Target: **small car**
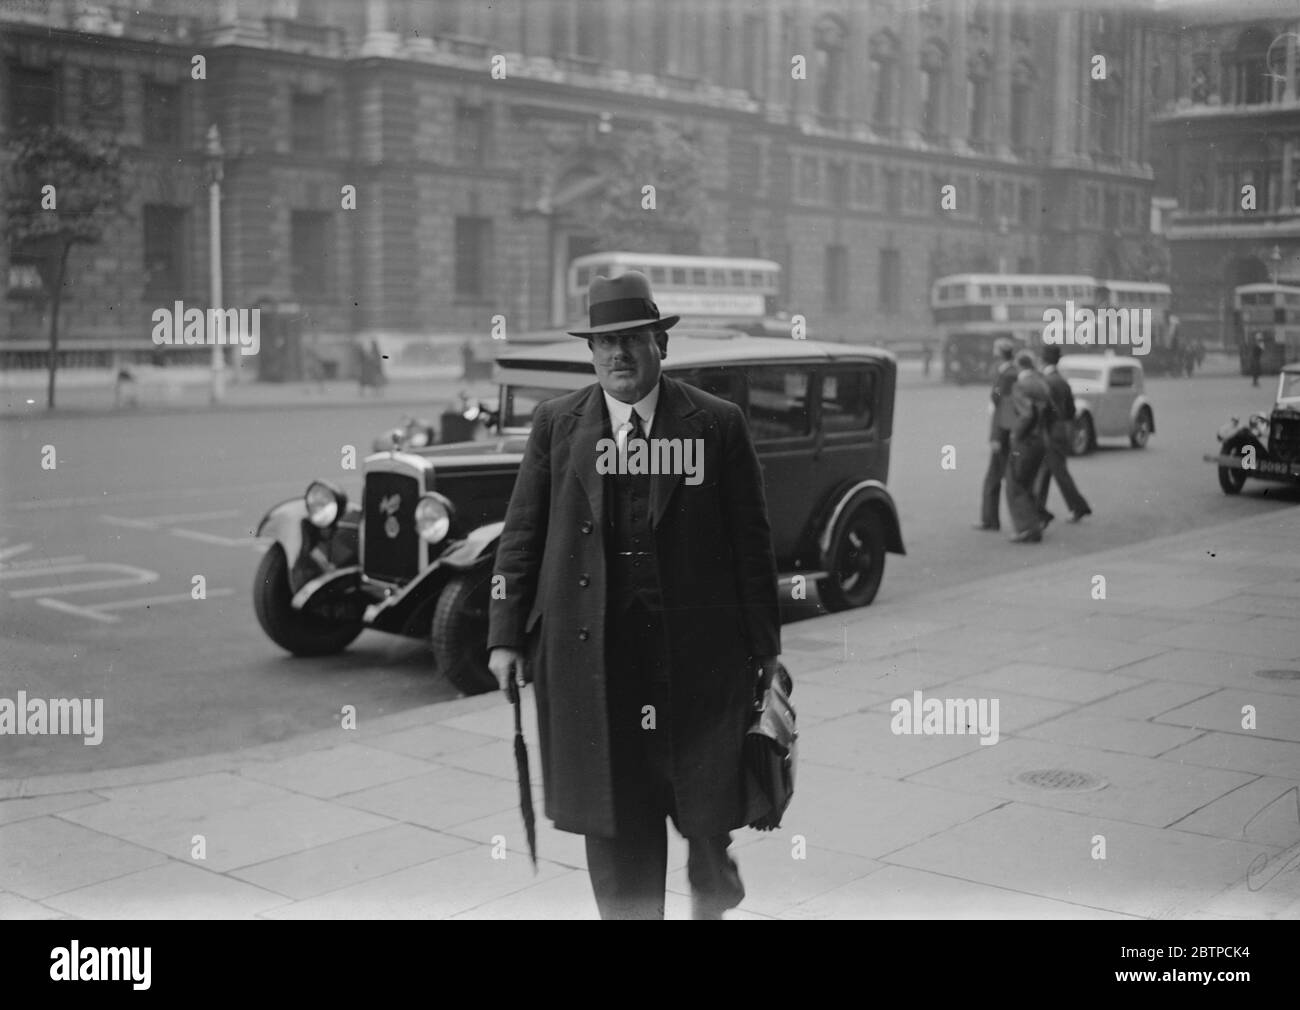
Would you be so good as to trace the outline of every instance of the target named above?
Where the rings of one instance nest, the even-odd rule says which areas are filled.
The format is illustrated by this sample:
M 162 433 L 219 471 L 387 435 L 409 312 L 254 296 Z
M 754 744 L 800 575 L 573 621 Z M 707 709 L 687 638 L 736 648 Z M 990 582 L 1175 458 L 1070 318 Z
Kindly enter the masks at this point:
M 494 554 L 535 411 L 540 403 L 596 381 L 587 342 L 569 337 L 563 342 L 506 351 L 495 362 L 500 398 L 490 416 L 495 432 L 488 440 L 388 449 L 365 457 L 360 495 L 350 495 L 330 480 L 312 480 L 304 495 L 272 507 L 258 527 L 258 535 L 272 539 L 254 578 L 254 611 L 263 630 L 277 645 L 298 656 L 339 653 L 367 627 L 430 640 L 438 667 L 467 695 L 497 689 L 487 663 L 486 639 Z M 904 554 L 899 515 L 887 487 L 896 379 L 896 359 L 886 351 L 860 346 L 750 336 L 727 330 L 672 330 L 663 372 L 740 405 L 744 409 L 760 460 L 778 570 L 815 584 L 821 604 L 833 611 L 871 604 L 882 581 L 886 552 Z
M 1142 363 L 1134 357 L 1113 355 L 1077 354 L 1062 356 L 1057 367 L 1059 372 L 1068 382 L 1074 394 L 1076 413 L 1071 434 L 1071 454 L 1080 456 L 1094 451 L 1100 438 L 1128 438 L 1132 448 L 1144 448 L 1155 431 L 1154 410 L 1144 393 L 1144 372 Z
M 1282 365 L 1274 405 L 1270 414 L 1254 413 L 1243 426 L 1234 416 L 1216 433 L 1221 443 L 1218 454 L 1204 456 L 1204 460 L 1217 465 L 1219 484 L 1226 495 L 1238 495 L 1249 478 L 1280 482 L 1300 482 L 1300 362 Z

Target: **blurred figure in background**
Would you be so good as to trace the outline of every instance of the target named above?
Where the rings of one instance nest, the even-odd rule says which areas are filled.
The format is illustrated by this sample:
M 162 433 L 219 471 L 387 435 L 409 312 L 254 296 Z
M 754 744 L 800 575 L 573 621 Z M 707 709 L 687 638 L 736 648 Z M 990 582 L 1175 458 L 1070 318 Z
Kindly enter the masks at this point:
M 1090 507 L 1078 490 L 1068 469 L 1067 461 L 1072 424 L 1076 411 L 1072 389 L 1056 368 L 1061 356 L 1060 346 L 1050 345 L 1044 347 L 1042 376 L 1048 387 L 1054 415 L 1045 437 L 1045 458 L 1036 478 L 1036 498 L 1041 515 L 1047 516 L 1046 503 L 1051 481 L 1054 477 L 1072 515 L 1071 522 L 1077 522 L 1091 513 Z
M 1014 361 L 1019 373 L 1014 383 L 1011 397 L 1015 418 L 1010 436 L 1010 448 L 1005 477 L 1007 501 L 1016 533 L 1011 539 L 1013 543 L 1036 543 L 1041 541 L 1043 531 L 1054 516 L 1041 507 L 1034 493 L 1034 481 L 1044 460 L 1047 435 L 1055 417 L 1049 386 L 1036 369 L 1033 354 L 1023 350 Z

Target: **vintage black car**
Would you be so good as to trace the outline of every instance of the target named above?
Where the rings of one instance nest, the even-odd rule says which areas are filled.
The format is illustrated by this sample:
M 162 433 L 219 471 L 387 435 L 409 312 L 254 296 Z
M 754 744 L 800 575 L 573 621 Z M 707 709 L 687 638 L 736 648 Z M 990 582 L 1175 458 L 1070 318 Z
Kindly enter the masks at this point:
M 1300 363 L 1290 363 L 1281 368 L 1275 404 L 1270 415 L 1252 414 L 1243 426 L 1235 416 L 1219 430 L 1220 448 L 1218 455 L 1206 455 L 1203 459 L 1217 465 L 1220 486 L 1227 495 L 1238 495 L 1249 478 L 1280 482 L 1300 482 Z
M 500 399 L 490 413 L 495 434 L 487 440 L 380 451 L 366 457 L 359 500 L 328 480 L 312 481 L 303 497 L 277 504 L 262 521 L 257 534 L 273 539 L 254 578 L 254 606 L 259 623 L 273 641 L 295 655 L 325 655 L 343 650 L 365 627 L 430 640 L 438 667 L 465 693 L 480 693 L 498 686 L 487 665 L 486 637 L 494 552 L 535 409 L 541 402 L 596 381 L 586 341 L 570 338 L 563 342 L 505 352 L 496 363 Z M 726 330 L 672 331 L 665 373 L 736 403 L 745 410 L 763 469 L 777 564 L 785 576 L 802 575 L 829 611 L 871 604 L 881 584 L 886 552 L 904 553 L 897 509 L 887 488 L 896 375 L 894 357 L 881 349 L 749 336 Z

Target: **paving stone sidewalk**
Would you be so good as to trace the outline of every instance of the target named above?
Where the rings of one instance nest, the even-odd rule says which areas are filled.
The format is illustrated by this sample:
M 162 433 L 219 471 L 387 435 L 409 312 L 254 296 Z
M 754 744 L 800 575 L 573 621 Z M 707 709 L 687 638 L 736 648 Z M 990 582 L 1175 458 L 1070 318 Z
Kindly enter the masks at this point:
M 963 585 L 937 595 L 891 603 L 886 596 L 869 609 L 786 625 L 784 640 L 802 732 L 797 795 L 780 832 L 739 831 L 734 844 L 749 896 L 731 918 L 1300 918 L 1300 552 L 1300 509 L 1254 517 L 1243 499 L 1241 521 Z M 498 695 L 435 705 L 265 747 L 151 766 L 0 782 L 0 917 L 595 918 L 581 839 L 539 824 L 540 863 L 535 874 L 526 855 L 513 767 L 511 710 Z M 893 700 L 918 701 L 997 702 L 997 743 L 981 744 L 976 723 L 967 734 L 893 733 Z M 689 916 L 684 842 L 670 842 L 669 918 Z M 530 698 L 525 733 L 537 739 Z M 205 859 L 194 858 L 197 835 L 206 841 Z

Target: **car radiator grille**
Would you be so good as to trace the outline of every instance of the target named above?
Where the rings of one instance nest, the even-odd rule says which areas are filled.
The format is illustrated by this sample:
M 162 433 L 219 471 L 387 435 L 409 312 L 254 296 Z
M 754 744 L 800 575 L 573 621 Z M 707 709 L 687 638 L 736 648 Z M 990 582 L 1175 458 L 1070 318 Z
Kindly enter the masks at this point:
M 1271 426 L 1269 445 L 1270 455 L 1282 462 L 1300 462 L 1300 419 L 1274 419 Z
M 419 482 L 416 477 L 384 472 L 367 474 L 363 495 L 363 528 L 364 548 L 363 567 L 366 575 L 390 581 L 404 581 L 414 577 L 420 569 L 420 541 L 414 525 L 414 510 L 421 491 Z

